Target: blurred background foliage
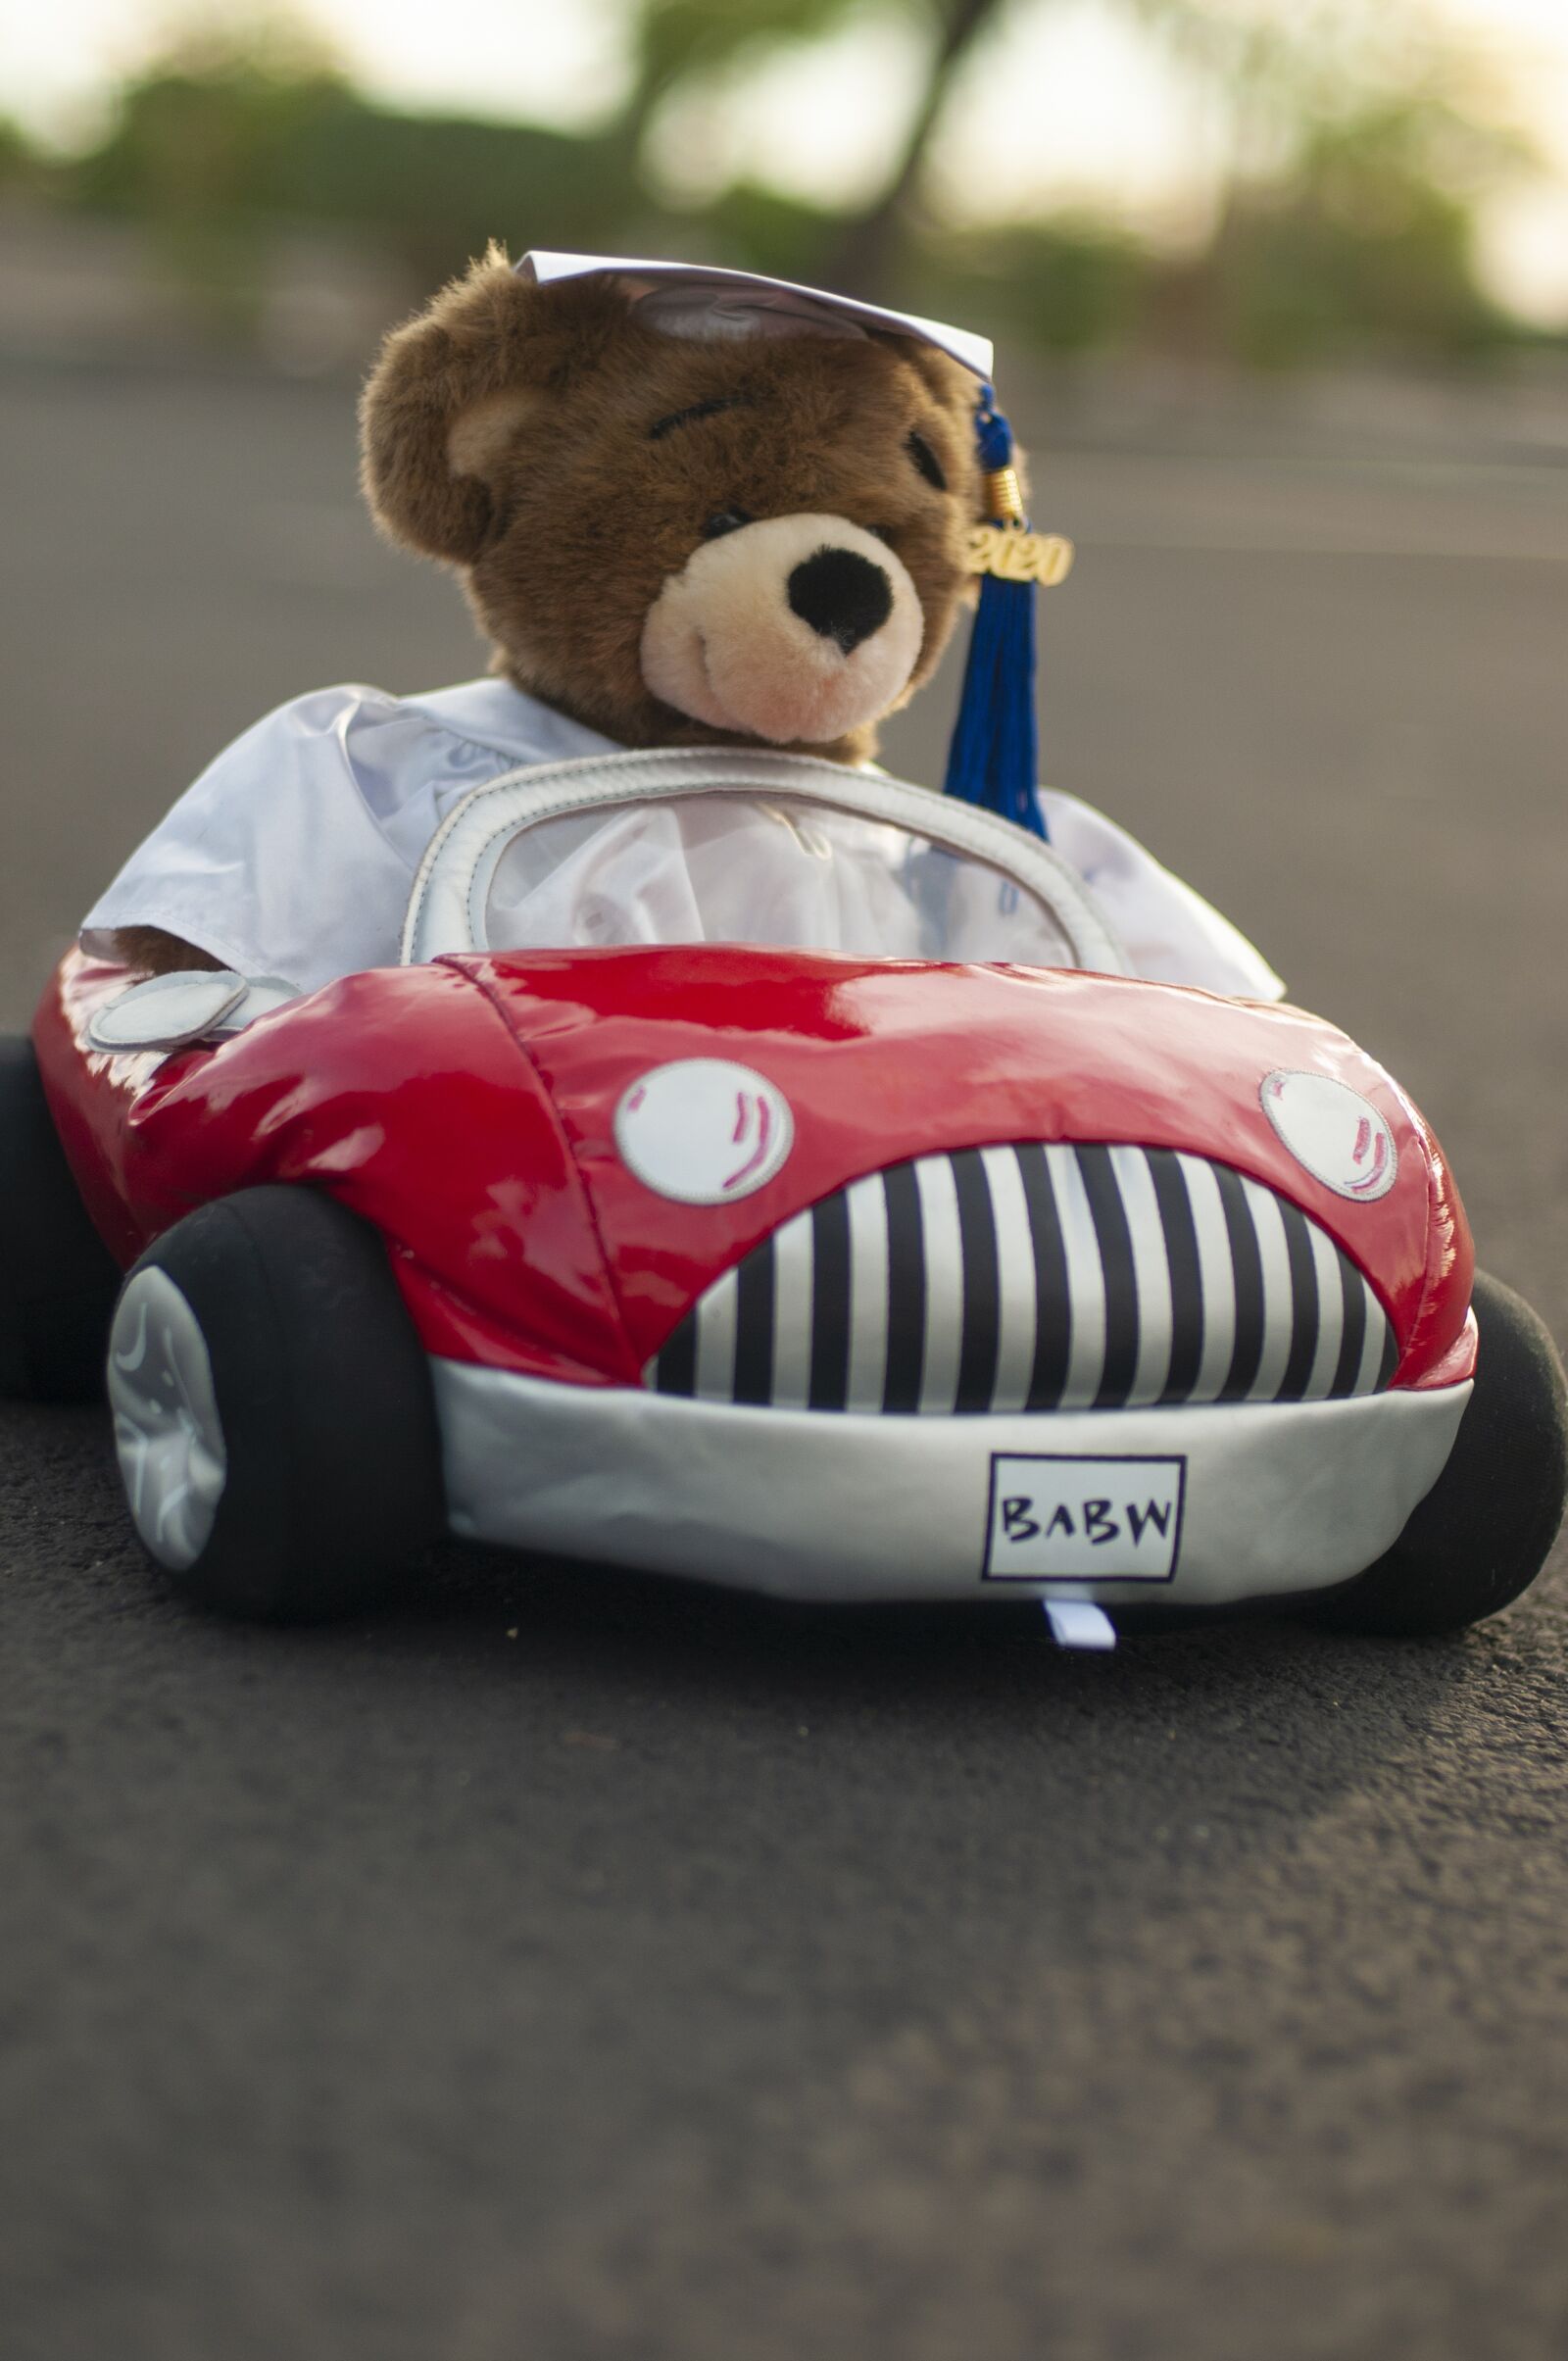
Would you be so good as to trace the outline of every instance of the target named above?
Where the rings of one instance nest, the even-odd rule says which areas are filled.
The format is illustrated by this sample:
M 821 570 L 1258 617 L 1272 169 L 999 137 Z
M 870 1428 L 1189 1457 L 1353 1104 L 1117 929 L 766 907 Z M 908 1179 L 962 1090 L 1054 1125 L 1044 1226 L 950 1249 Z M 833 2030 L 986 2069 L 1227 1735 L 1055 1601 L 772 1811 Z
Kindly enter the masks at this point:
M 864 203 L 812 203 L 737 172 L 697 200 L 668 168 L 671 137 L 701 149 L 744 76 L 792 52 L 809 53 L 867 15 L 865 0 L 627 0 L 628 73 L 606 120 L 582 130 L 400 111 L 362 92 L 306 19 L 283 14 L 204 19 L 170 37 L 118 90 L 103 124 L 74 152 L 43 151 L 0 121 L 0 192 L 68 217 L 129 221 L 209 331 L 242 341 L 255 335 L 280 243 L 324 234 L 375 258 L 416 299 L 499 234 L 518 244 L 685 255 L 814 281 L 939 315 L 981 316 L 1009 341 L 1059 354 L 1170 353 L 1276 369 L 1357 357 L 1451 361 L 1499 354 L 1532 336 L 1484 291 L 1476 265 L 1475 210 L 1487 190 L 1533 168 L 1530 148 L 1462 46 L 1410 0 L 1306 0 L 1277 9 L 1237 0 L 1124 0 L 1202 100 L 1215 163 L 1213 202 L 1182 239 L 1154 239 L 1107 214 L 987 211 L 983 191 L 954 196 L 932 160 L 950 98 L 1004 16 L 1007 0 L 911 0 L 899 16 L 919 30 L 920 78 L 897 154 Z M 1051 138 L 1050 93 L 999 90 L 997 106 L 1037 110 L 1042 141 Z

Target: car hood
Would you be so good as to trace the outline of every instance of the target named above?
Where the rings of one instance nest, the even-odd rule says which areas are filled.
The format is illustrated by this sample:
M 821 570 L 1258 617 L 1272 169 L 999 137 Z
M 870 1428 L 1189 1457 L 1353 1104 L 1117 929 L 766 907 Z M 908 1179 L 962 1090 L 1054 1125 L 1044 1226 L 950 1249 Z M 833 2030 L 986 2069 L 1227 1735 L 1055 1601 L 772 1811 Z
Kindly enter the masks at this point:
M 1068 971 L 919 964 L 710 945 L 476 956 L 352 976 L 265 1018 L 228 1043 L 165 1059 L 92 1052 L 86 1019 L 125 978 L 73 954 L 40 1008 L 34 1038 L 65 1146 L 101 1229 L 124 1259 L 193 1205 L 240 1187 L 281 1180 L 323 1186 L 376 1225 L 429 1351 L 585 1383 L 631 1383 L 714 1280 L 790 1217 L 866 1174 L 930 1154 L 1018 1142 L 1119 1142 L 1184 1151 L 1234 1166 L 1300 1206 L 1367 1275 L 1389 1314 L 1400 1352 L 1396 1385 L 1428 1381 L 1462 1338 L 1473 1257 L 1462 1208 L 1433 1135 L 1390 1076 L 1343 1034 L 1306 1012 L 1127 979 Z M 662 1069 L 699 1059 L 745 1069 L 789 1128 L 736 1191 L 700 1203 L 640 1170 L 617 1114 Z M 1370 1202 L 1345 1196 L 1302 1163 L 1263 1109 L 1263 1086 L 1278 1075 L 1322 1077 L 1355 1092 L 1387 1126 L 1394 1174 Z
M 793 1215 L 862 1175 L 921 1156 L 1002 1143 L 1112 1141 L 1192 1152 L 1248 1173 L 1308 1212 L 1370 1277 L 1395 1324 L 1405 1384 L 1437 1364 L 1460 1333 L 1468 1304 L 1472 1248 L 1443 1154 L 1417 1110 L 1383 1069 L 1344 1034 L 1303 1010 L 1219 1000 L 1193 990 L 1070 971 L 913 964 L 707 947 L 466 959 L 454 961 L 487 995 L 546 1089 L 590 1205 L 633 1354 L 644 1363 L 713 1279 Z M 690 1058 L 726 1060 L 770 1084 L 787 1108 L 793 1140 L 778 1168 L 730 1202 L 693 1203 L 640 1176 L 617 1134 L 617 1113 L 648 1076 Z M 1371 1202 L 1347 1196 L 1306 1168 L 1263 1110 L 1263 1085 L 1274 1075 L 1321 1075 L 1353 1091 L 1386 1120 L 1395 1159 L 1394 1181 Z

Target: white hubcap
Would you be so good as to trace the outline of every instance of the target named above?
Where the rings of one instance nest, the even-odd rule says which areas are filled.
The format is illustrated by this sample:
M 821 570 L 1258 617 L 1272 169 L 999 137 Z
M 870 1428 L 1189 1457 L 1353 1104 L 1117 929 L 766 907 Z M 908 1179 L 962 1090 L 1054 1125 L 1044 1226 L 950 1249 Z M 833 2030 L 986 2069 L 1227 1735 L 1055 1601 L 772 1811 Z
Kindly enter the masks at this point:
M 207 1544 L 226 1481 L 226 1453 L 206 1341 L 189 1303 L 166 1272 L 151 1267 L 136 1274 L 122 1292 L 110 1334 L 108 1384 L 119 1462 L 132 1517 L 143 1542 L 160 1563 L 176 1572 L 191 1566 Z

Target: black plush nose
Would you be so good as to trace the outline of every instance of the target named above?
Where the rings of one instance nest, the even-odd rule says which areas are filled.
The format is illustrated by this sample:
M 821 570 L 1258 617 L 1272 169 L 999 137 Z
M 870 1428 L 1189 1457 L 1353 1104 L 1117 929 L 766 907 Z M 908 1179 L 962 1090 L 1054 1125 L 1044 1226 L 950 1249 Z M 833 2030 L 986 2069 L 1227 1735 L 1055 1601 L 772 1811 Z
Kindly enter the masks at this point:
M 892 612 L 892 590 L 884 568 L 849 549 L 823 547 L 795 567 L 788 578 L 788 605 L 818 634 L 835 640 L 845 656 L 883 625 Z

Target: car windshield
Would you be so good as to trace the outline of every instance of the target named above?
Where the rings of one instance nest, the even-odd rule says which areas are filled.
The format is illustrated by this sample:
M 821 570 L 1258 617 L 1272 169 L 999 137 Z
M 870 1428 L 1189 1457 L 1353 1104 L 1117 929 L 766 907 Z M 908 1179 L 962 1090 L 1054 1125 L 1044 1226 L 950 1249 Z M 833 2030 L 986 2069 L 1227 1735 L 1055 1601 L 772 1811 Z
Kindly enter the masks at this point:
M 492 951 L 543 947 L 726 942 L 928 960 L 1014 961 L 1051 967 L 1078 963 L 1062 921 L 1031 888 L 980 859 L 951 850 L 903 825 L 804 797 L 738 792 L 683 794 L 557 813 L 511 833 L 488 874 L 482 897 L 482 939 Z

